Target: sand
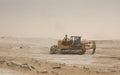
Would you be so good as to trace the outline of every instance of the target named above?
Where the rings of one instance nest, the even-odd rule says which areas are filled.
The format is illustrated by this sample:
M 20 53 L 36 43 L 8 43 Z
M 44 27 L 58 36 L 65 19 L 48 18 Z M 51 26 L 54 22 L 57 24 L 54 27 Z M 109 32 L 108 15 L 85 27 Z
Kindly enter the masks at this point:
M 97 46 L 96 54 L 92 55 L 91 54 L 92 51 L 87 51 L 86 54 L 82 55 L 78 55 L 66 54 L 65 55 L 59 54 L 52 54 L 54 55 L 49 54 L 49 50 L 51 45 L 53 45 L 57 43 L 57 40 L 52 39 L 48 38 L 23 38 L 5 37 L 1 37 L 0 40 L 0 75 L 119 75 L 120 73 L 120 41 L 118 40 L 96 40 Z

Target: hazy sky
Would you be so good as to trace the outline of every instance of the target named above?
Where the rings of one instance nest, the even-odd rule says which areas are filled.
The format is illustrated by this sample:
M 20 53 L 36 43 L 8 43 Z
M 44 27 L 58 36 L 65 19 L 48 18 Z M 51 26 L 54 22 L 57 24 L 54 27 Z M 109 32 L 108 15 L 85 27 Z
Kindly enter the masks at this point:
M 120 0 L 0 0 L 0 36 L 8 36 L 27 37 L 42 37 L 59 38 L 64 36 L 64 34 L 73 35 L 82 35 L 84 38 L 89 39 L 120 39 Z

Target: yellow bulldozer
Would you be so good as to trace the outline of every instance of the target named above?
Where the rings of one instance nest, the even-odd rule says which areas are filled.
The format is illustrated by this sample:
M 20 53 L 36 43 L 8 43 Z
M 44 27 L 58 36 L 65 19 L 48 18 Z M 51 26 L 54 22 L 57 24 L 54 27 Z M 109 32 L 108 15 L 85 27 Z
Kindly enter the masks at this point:
M 58 45 L 55 45 L 51 46 L 50 50 L 50 54 L 59 54 L 57 53 L 66 54 L 80 54 L 81 55 L 85 53 L 87 49 L 88 50 L 93 49 L 92 54 L 94 54 L 96 49 L 96 45 L 95 41 L 84 41 L 86 40 L 82 41 L 81 38 L 81 36 L 72 36 L 69 38 L 68 39 L 67 35 L 65 35 L 64 39 L 60 40 L 58 40 Z

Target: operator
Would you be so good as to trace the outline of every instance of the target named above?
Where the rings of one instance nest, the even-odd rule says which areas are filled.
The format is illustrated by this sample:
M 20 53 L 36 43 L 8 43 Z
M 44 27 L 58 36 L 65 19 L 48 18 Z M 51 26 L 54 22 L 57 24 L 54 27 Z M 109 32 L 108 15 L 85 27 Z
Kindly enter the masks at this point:
M 67 33 L 64 38 L 65 41 L 67 41 Z
M 93 50 L 92 54 L 94 54 L 96 49 L 96 45 L 95 41 L 93 41 L 93 45 L 92 46 Z

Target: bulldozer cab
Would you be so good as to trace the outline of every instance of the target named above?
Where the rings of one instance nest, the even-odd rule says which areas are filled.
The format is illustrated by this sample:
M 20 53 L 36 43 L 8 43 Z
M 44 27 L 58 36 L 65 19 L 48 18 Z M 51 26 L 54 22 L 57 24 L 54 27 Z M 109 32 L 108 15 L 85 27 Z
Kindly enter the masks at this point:
M 81 44 L 81 36 L 71 36 L 70 39 L 72 42 L 72 44 L 70 45 L 75 46 L 80 46 Z

